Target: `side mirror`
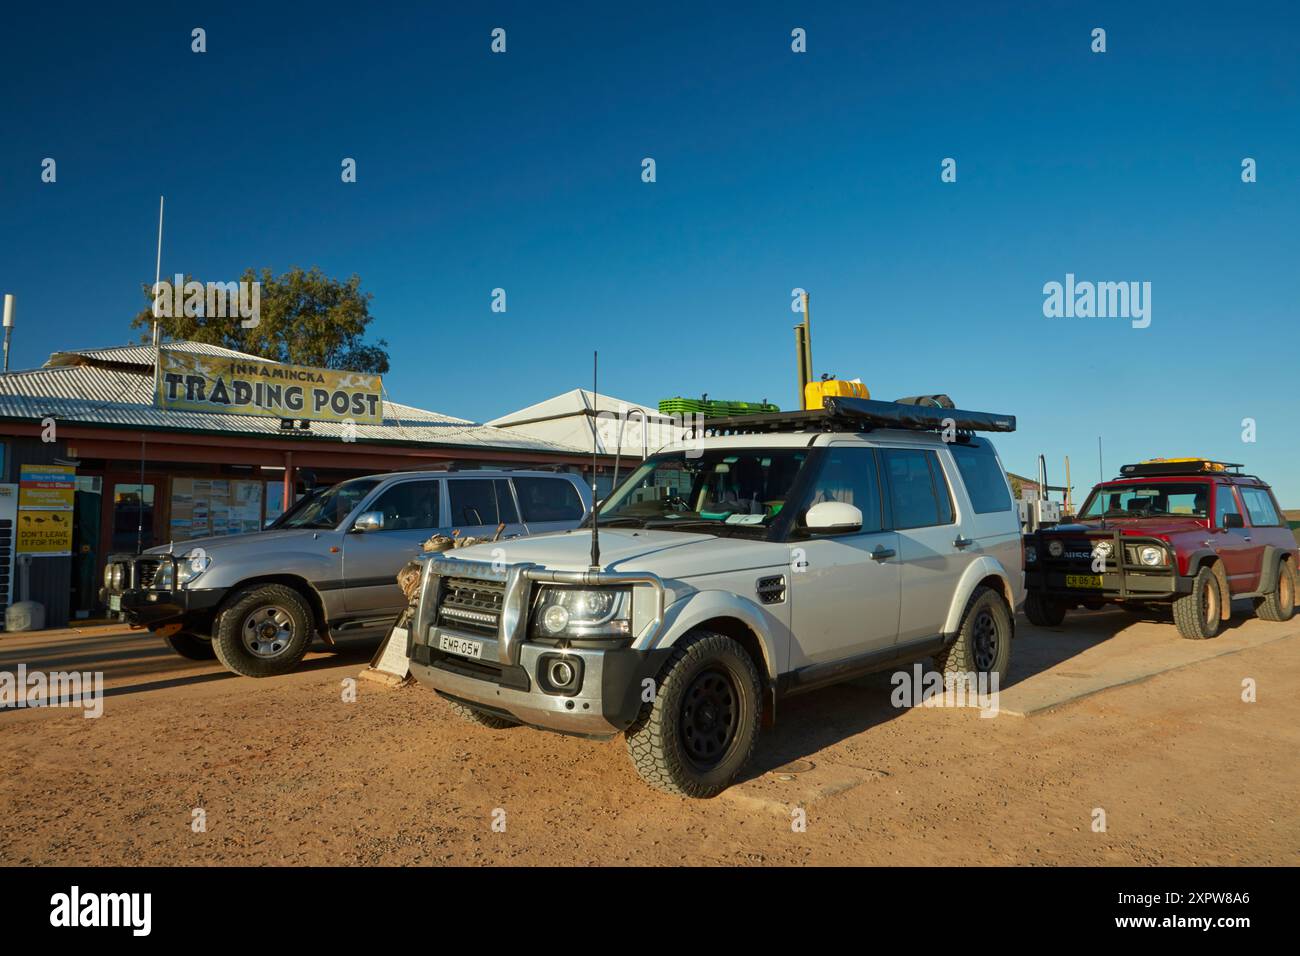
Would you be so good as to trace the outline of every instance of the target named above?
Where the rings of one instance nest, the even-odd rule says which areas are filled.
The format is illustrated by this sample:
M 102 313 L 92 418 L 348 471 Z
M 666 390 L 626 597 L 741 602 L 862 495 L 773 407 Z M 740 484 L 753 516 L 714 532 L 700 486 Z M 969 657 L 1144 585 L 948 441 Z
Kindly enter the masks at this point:
M 1222 527 L 1225 529 L 1244 528 L 1244 519 L 1242 515 L 1238 513 L 1226 513 L 1223 518 L 1223 523 Z
M 384 516 L 382 511 L 371 511 L 360 514 L 352 526 L 352 532 L 363 533 L 382 530 L 384 526 Z
M 815 533 L 841 533 L 859 531 L 863 524 L 863 513 L 856 506 L 840 502 L 825 501 L 817 504 L 808 510 L 805 521 L 808 531 Z

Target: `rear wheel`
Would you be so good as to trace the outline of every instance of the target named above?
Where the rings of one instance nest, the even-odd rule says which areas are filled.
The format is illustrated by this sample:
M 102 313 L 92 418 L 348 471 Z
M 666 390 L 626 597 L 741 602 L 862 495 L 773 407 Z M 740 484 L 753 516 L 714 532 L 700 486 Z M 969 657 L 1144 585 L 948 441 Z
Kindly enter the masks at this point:
M 295 668 L 309 647 L 314 635 L 314 618 L 302 595 L 286 585 L 254 585 L 237 592 L 218 616 L 212 642 L 217 657 L 230 671 L 244 676 L 263 677 L 287 673 Z
M 1184 638 L 1194 640 L 1210 639 L 1218 635 L 1221 625 L 1221 614 L 1223 597 L 1217 577 L 1209 566 L 1203 566 L 1197 572 L 1190 593 L 1173 601 L 1174 619 L 1180 633 Z
M 1257 616 L 1262 620 L 1280 622 L 1290 620 L 1295 611 L 1297 577 L 1294 559 L 1288 556 L 1279 563 L 1277 580 L 1272 591 L 1257 599 L 1255 604 Z
M 164 638 L 165 643 L 177 654 L 182 657 L 193 660 L 210 660 L 216 657 L 210 637 L 179 631 Z
M 640 776 L 654 788 L 676 795 L 700 798 L 712 797 L 721 792 L 751 757 L 758 735 L 762 689 L 758 672 L 747 652 L 731 637 L 698 629 L 679 642 L 659 675 L 654 700 L 644 705 L 637 719 L 625 734 L 628 753 Z
M 1013 629 L 1010 609 L 1002 595 L 992 588 L 979 586 L 971 597 L 961 623 L 956 641 L 935 656 L 936 667 L 943 673 L 945 682 L 963 679 L 972 674 L 996 675 L 999 682 L 1005 680 L 1009 667 Z
M 1024 608 L 1026 616 L 1031 623 L 1037 626 L 1053 627 L 1058 626 L 1063 622 L 1066 612 L 1064 603 L 1048 598 L 1039 592 L 1031 591 L 1026 595 Z

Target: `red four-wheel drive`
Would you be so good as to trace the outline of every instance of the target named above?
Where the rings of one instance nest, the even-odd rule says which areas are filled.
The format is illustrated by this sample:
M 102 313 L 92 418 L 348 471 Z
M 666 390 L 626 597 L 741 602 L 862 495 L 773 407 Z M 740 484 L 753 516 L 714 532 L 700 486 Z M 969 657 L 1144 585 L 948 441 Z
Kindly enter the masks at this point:
M 1229 615 L 1233 598 L 1251 598 L 1260 619 L 1285 622 L 1294 614 L 1297 574 L 1297 544 L 1268 485 L 1257 477 L 1240 473 L 1240 466 L 1198 459 L 1156 459 L 1121 468 L 1121 477 L 1095 486 L 1073 523 L 1043 529 L 1025 537 L 1026 613 L 1032 624 L 1051 626 L 1061 624 L 1067 609 L 1115 604 L 1142 612 L 1157 604 L 1172 605 L 1174 620 L 1185 639 L 1213 638 Z

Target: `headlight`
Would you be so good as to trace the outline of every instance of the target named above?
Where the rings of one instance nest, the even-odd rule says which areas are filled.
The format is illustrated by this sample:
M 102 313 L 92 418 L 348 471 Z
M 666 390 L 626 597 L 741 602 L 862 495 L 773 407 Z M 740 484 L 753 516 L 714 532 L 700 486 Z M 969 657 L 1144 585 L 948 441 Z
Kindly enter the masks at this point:
M 1025 559 L 1026 563 L 1035 563 L 1038 559 L 1037 547 L 1034 545 L 1027 545 L 1025 548 Z
M 176 580 L 177 586 L 185 586 L 204 572 L 211 565 L 211 560 L 207 555 L 195 553 L 179 557 L 176 562 Z M 173 573 L 172 564 L 168 561 L 161 561 L 153 581 L 153 587 L 157 589 L 169 590 L 173 586 L 172 581 Z
M 546 638 L 628 637 L 631 632 L 631 590 L 624 588 L 583 589 L 555 587 L 544 587 L 540 591 L 533 610 L 532 631 L 536 637 Z
M 1139 552 L 1139 559 L 1142 564 L 1148 566 L 1157 566 L 1165 563 L 1165 553 L 1163 549 L 1157 547 L 1147 546 L 1141 548 Z
M 123 584 L 124 570 L 122 565 L 118 563 L 114 563 L 106 571 L 109 587 L 113 590 L 121 590 Z
M 103 575 L 103 584 L 105 588 L 112 588 L 112 582 L 113 564 L 106 564 Z
M 1062 556 L 1064 552 L 1064 546 L 1062 541 L 1058 539 L 1049 542 L 1048 547 L 1048 551 L 1051 557 L 1058 558 Z

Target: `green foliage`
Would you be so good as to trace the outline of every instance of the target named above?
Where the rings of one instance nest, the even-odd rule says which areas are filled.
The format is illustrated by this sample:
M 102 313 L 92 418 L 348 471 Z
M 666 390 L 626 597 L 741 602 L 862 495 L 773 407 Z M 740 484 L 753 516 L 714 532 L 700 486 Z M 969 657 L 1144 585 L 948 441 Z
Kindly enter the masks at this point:
M 252 269 L 244 271 L 241 282 L 261 282 L 259 324 L 244 329 L 238 316 L 226 317 L 185 314 L 159 317 L 163 341 L 188 340 L 226 347 L 289 364 L 384 374 L 390 368 L 386 340 L 380 339 L 372 344 L 363 340 L 373 317 L 368 309 L 372 294 L 360 291 L 360 278 L 355 275 L 344 281 L 329 278 L 317 266 L 308 271 L 295 267 L 278 277 L 265 267 L 259 275 Z M 151 341 L 154 299 L 150 285 L 143 287 L 148 306 L 133 319 L 130 327 L 144 329 L 141 341 Z

